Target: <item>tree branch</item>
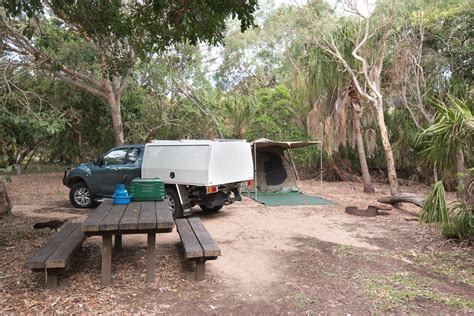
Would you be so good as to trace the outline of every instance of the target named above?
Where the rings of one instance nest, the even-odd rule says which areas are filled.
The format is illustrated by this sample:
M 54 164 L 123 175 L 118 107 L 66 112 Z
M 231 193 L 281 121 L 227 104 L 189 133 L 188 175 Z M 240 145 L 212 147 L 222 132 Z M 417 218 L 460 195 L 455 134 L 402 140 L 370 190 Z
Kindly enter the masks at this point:
M 52 73 L 63 81 L 69 84 L 78 88 L 83 89 L 93 94 L 102 98 L 107 99 L 107 96 L 103 90 L 97 89 L 83 82 L 76 80 L 65 75 L 59 72 L 52 72 Z

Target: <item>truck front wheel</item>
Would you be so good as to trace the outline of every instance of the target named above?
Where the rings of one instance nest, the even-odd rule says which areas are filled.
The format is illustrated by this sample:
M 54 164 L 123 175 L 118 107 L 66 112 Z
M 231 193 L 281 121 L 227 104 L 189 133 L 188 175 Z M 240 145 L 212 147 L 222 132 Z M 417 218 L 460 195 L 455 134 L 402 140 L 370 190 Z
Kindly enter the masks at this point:
M 84 182 L 79 182 L 71 187 L 69 195 L 70 202 L 72 203 L 74 207 L 79 208 L 92 208 L 96 206 L 97 205 L 95 201 L 94 200 L 95 196 L 92 194 L 87 186 Z
M 206 205 L 200 205 L 200 208 L 204 211 L 202 212 L 209 213 L 218 212 L 221 208 L 222 210 L 223 205 L 221 205 L 215 206 L 210 208 L 205 206 Z
M 174 219 L 183 217 L 183 209 L 177 192 L 175 188 L 170 187 L 166 187 L 165 189 L 166 193 L 165 199 L 168 203 L 169 207 Z

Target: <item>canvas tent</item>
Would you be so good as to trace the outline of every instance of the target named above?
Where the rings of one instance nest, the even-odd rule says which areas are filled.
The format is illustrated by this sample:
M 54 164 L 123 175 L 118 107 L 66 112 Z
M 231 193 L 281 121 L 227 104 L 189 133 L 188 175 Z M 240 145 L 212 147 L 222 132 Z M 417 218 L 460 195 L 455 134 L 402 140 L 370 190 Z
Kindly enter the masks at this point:
M 297 184 L 298 176 L 290 152 L 292 148 L 298 148 L 313 145 L 322 145 L 321 141 L 304 141 L 286 142 L 274 141 L 262 138 L 252 142 L 252 148 L 254 160 L 255 176 L 255 180 L 253 192 L 286 192 L 299 191 Z

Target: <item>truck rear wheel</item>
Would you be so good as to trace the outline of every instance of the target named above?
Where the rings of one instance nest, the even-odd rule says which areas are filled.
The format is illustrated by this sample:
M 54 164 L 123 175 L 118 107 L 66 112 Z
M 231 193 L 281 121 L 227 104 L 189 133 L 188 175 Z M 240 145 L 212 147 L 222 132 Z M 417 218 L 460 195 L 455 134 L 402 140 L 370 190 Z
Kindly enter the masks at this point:
M 171 187 L 167 187 L 165 188 L 166 194 L 165 199 L 168 203 L 169 207 L 174 219 L 180 218 L 183 217 L 183 209 L 176 189 Z
M 211 213 L 218 212 L 221 208 L 222 210 L 223 205 L 221 205 L 215 206 L 211 208 L 207 207 L 204 205 L 200 205 L 200 207 L 203 211 L 203 212 L 207 213 Z

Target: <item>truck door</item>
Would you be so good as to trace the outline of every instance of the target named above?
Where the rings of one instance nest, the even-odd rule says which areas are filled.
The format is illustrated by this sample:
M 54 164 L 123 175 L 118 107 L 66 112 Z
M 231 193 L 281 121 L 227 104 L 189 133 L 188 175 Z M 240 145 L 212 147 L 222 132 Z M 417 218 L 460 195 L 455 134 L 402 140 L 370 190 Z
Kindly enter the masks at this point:
M 126 174 L 127 178 L 125 185 L 128 187 L 133 178 L 141 177 L 141 166 L 143 154 L 143 149 L 139 147 L 131 147 L 128 151 L 124 163 L 121 167 L 122 179 Z
M 92 175 L 96 180 L 99 185 L 99 194 L 103 196 L 112 196 L 116 185 L 121 182 L 125 174 L 122 173 L 122 168 L 125 162 L 125 159 L 127 155 L 128 148 L 114 148 L 103 156 L 100 163 L 97 167 L 92 170 Z
M 116 148 L 111 150 L 102 157 L 100 165 L 93 169 L 92 172 L 93 176 L 99 184 L 99 195 L 106 196 L 112 196 L 114 192 L 116 185 L 122 182 L 125 176 L 127 177 L 125 185 L 129 184 L 133 178 L 140 177 L 141 173 L 142 147 L 130 147 L 128 148 Z

